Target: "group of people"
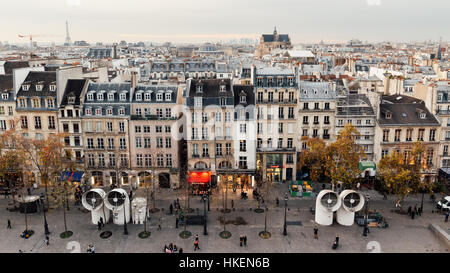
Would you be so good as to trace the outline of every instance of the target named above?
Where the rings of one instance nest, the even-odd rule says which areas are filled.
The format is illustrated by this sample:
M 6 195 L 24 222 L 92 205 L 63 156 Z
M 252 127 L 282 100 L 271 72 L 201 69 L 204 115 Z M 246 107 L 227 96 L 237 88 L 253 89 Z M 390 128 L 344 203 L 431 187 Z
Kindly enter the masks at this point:
M 422 210 L 420 207 L 418 210 L 417 205 L 415 205 L 413 209 L 410 205 L 408 208 L 408 215 L 412 217 L 410 218 L 413 219 L 415 218 L 415 215 L 419 215 L 420 216 L 422 212 Z
M 183 249 L 181 248 L 178 249 L 176 245 L 172 243 L 170 243 L 169 246 L 165 245 L 164 248 L 164 252 L 167 253 L 177 253 L 178 250 L 178 253 L 183 253 Z
M 95 253 L 95 249 L 94 245 L 89 244 L 88 247 L 87 252 L 90 253 Z
M 241 248 L 243 246 L 247 246 L 247 236 L 245 235 L 240 235 L 240 244 Z

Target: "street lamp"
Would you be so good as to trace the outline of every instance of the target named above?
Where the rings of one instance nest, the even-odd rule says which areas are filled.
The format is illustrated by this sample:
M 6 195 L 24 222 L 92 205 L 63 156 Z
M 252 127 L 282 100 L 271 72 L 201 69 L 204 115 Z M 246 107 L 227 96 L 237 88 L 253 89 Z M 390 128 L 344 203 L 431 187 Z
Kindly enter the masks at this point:
M 123 209 L 124 213 L 124 235 L 128 235 L 127 225 L 126 214 L 126 206 L 125 206 L 126 198 L 125 194 L 122 194 L 122 197 L 124 201 L 123 205 L 124 207 Z
M 285 210 L 284 225 L 283 235 L 286 236 L 287 234 L 287 224 L 286 220 L 287 212 L 287 205 L 288 197 L 288 193 L 286 192 L 284 197 L 285 201 Z
M 204 235 L 208 235 L 207 230 L 207 215 L 206 206 L 206 202 L 202 202 L 204 203 Z
M 47 223 L 45 207 L 44 200 L 45 196 L 42 192 L 41 196 L 41 200 L 44 216 L 44 225 L 45 235 L 51 234 L 50 233 L 50 232 L 48 228 L 48 223 Z
M 368 220 L 369 204 L 370 198 L 368 194 L 364 197 L 366 197 L 366 211 L 364 227 L 363 232 L 363 236 L 367 236 L 368 230 Z

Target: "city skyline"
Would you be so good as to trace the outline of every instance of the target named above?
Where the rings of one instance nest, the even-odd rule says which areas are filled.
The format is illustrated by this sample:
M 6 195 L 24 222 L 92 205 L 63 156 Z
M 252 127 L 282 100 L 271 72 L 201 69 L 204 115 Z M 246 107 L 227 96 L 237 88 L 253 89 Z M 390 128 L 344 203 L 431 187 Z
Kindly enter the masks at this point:
M 196 43 L 246 38 L 258 39 L 261 33 L 271 33 L 275 25 L 279 33 L 289 33 L 293 43 L 328 42 L 344 42 L 354 38 L 376 42 L 384 41 L 403 42 L 431 40 L 438 41 L 441 36 L 444 42 L 449 39 L 449 31 L 443 27 L 446 23 L 446 11 L 450 7 L 450 3 L 436 1 L 374 0 L 320 1 L 294 1 L 290 0 L 274 1 L 270 0 L 260 1 L 250 0 L 243 2 L 233 0 L 225 2 L 200 0 L 196 1 L 152 1 L 152 3 L 133 0 L 127 1 L 127 9 L 117 1 L 106 1 L 66 0 L 62 1 L 48 0 L 38 1 L 21 0 L 0 3 L 0 9 L 20 12 L 10 12 L 0 20 L 5 25 L 14 25 L 14 28 L 4 29 L 0 40 L 12 43 L 28 43 L 17 35 L 35 35 L 33 40 L 39 43 L 63 43 L 65 39 L 65 21 L 68 19 L 72 41 L 83 40 L 91 43 L 98 42 L 110 43 L 125 40 L 129 42 L 151 42 Z M 28 6 L 27 10 L 20 10 L 24 6 Z M 278 9 L 276 13 L 271 12 Z

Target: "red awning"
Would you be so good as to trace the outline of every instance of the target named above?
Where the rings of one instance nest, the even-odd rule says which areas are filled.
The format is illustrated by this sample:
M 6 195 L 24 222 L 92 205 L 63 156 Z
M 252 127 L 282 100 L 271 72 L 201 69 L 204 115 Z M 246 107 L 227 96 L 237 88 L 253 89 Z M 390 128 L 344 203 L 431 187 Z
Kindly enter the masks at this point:
M 199 184 L 210 183 L 211 179 L 211 172 L 207 171 L 202 171 L 196 172 L 192 171 L 194 172 L 188 172 L 188 183 L 191 184 Z

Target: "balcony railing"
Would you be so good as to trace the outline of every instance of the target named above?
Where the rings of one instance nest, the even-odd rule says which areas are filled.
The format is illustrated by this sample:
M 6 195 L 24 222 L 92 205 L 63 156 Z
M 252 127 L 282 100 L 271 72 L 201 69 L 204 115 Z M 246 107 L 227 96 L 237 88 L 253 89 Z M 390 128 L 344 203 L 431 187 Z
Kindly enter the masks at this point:
M 131 115 L 131 119 L 134 120 L 175 120 L 178 118 L 174 117 L 167 117 L 155 115 Z

